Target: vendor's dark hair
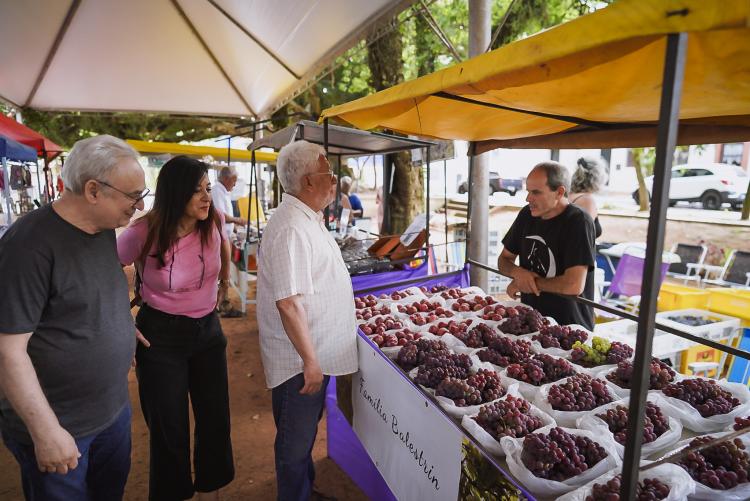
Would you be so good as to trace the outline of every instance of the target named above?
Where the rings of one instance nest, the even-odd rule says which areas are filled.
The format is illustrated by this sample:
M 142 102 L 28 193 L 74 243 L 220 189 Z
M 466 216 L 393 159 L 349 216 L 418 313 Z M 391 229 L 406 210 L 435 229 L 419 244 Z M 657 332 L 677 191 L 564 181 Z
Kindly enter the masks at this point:
M 607 181 L 607 175 L 604 167 L 602 164 L 603 160 L 599 160 L 592 158 L 582 157 L 577 160 L 577 168 L 572 177 L 571 184 L 571 193 L 597 193 Z
M 556 191 L 561 186 L 563 186 L 566 194 L 570 191 L 570 179 L 568 169 L 563 165 L 554 161 L 546 161 L 536 165 L 532 170 L 540 170 L 545 173 L 547 180 L 546 184 L 552 191 Z
M 178 223 L 204 175 L 208 173 L 208 165 L 201 161 L 184 156 L 175 156 L 163 165 L 158 175 L 153 207 L 146 216 L 148 227 L 146 242 L 141 259 L 141 263 L 145 262 L 145 255 L 156 242 L 156 256 L 161 267 L 165 266 L 165 256 L 167 252 L 178 239 Z M 218 216 L 211 203 L 207 219 L 197 221 L 197 227 L 201 235 L 202 244 L 206 245 L 211 237 L 214 227 L 218 227 Z

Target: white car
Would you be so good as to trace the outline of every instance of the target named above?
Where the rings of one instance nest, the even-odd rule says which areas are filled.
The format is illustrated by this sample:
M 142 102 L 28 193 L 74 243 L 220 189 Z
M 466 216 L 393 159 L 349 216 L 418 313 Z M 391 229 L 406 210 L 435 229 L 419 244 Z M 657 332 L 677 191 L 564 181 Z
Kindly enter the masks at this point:
M 721 208 L 724 203 L 730 204 L 732 208 L 737 209 L 742 207 L 750 178 L 745 170 L 738 166 L 716 163 L 712 164 L 679 165 L 672 168 L 669 196 L 669 205 L 674 206 L 678 201 L 695 202 L 700 202 L 704 209 L 717 210 Z M 650 200 L 653 184 L 653 176 L 648 176 L 645 180 Z M 638 203 L 638 190 L 636 189 L 632 195 L 634 200 Z

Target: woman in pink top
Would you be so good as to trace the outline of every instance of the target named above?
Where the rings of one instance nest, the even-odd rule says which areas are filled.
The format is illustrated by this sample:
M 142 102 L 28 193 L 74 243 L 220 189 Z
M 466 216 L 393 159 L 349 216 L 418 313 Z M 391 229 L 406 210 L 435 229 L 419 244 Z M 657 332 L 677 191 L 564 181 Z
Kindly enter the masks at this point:
M 167 162 L 159 172 L 153 208 L 148 214 L 131 224 L 119 237 L 117 243 L 120 260 L 123 265 L 135 264 L 141 278 L 140 295 L 144 302 L 137 315 L 136 324 L 144 338 L 136 350 L 136 371 L 143 414 L 150 431 L 150 467 L 149 500 L 179 500 L 192 498 L 196 490 L 201 499 L 218 498 L 218 489 L 228 484 L 234 477 L 230 427 L 226 354 L 226 341 L 215 309 L 226 294 L 228 283 L 229 245 L 222 233 L 223 217 L 212 207 L 206 163 L 179 155 Z M 194 461 L 195 481 L 191 472 L 189 412 L 188 401 L 192 404 L 195 426 Z

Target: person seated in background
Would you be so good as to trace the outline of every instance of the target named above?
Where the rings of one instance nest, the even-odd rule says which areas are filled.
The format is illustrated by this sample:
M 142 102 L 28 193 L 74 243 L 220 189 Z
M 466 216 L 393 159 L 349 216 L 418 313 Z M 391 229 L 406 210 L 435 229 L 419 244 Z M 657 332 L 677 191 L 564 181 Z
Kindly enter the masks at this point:
M 359 218 L 363 217 L 363 209 L 362 202 L 356 194 L 351 193 L 352 183 L 352 178 L 348 176 L 343 176 L 340 181 L 341 196 L 342 200 L 342 206 L 347 207 L 343 202 L 346 197 L 348 203 L 348 207 L 352 212 L 351 218 Z
M 602 235 L 602 228 L 598 218 L 598 211 L 596 202 L 592 194 L 598 193 L 607 180 L 607 174 L 602 164 L 597 159 L 580 157 L 577 162 L 577 168 L 572 177 L 571 182 L 570 193 L 568 197 L 570 203 L 577 205 L 585 211 L 592 217 L 595 227 L 595 237 L 598 238 Z

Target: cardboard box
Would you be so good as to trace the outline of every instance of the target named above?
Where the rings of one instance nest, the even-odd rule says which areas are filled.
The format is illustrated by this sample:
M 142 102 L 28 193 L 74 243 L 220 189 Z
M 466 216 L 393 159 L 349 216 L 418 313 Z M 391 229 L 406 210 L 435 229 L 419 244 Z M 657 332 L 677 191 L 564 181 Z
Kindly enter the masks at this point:
M 400 245 L 399 236 L 390 235 L 381 237 L 368 248 L 368 253 L 376 257 L 385 257 L 389 255 Z

